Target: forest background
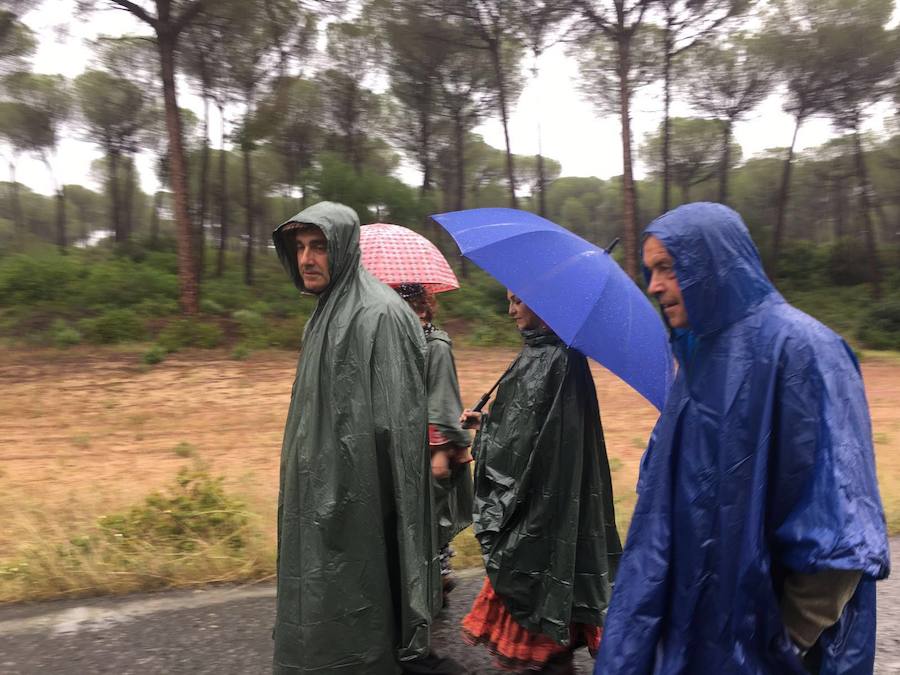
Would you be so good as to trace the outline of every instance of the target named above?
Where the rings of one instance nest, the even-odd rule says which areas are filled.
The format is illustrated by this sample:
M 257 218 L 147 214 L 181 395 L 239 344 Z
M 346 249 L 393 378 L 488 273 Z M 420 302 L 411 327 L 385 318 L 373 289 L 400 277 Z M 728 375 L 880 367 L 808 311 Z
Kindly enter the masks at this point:
M 356 208 L 363 223 L 388 221 L 418 230 L 437 244 L 455 267 L 463 288 L 441 296 L 439 320 L 461 348 L 502 354 L 519 339 L 505 314 L 505 290 L 469 264 L 428 214 L 474 207 L 512 206 L 544 215 L 602 247 L 620 236 L 617 259 L 639 284 L 639 233 L 654 217 L 683 202 L 720 201 L 740 211 L 760 250 L 767 270 L 786 297 L 842 334 L 868 364 L 895 363 L 900 341 L 900 37 L 893 0 L 395 0 L 89 0 L 67 3 L 72 20 L 100 21 L 112 11 L 128 13 L 143 31 L 94 38 L 85 70 L 73 78 L 34 71 L 32 60 L 43 34 L 30 26 L 47 5 L 39 0 L 0 0 L 0 145 L 11 179 L 0 183 L 0 338 L 7 349 L 7 384 L 27 381 L 17 362 L 90 368 L 97 358 L 127 362 L 135 377 L 152 377 L 152 369 L 208 358 L 259 365 L 278 349 L 295 352 L 314 301 L 298 295 L 274 257 L 269 233 L 280 221 L 323 198 Z M 240 559 L 222 575 L 257 576 L 270 568 L 268 535 L 248 558 L 249 532 L 265 531 L 203 467 L 194 467 L 175 482 L 173 493 L 127 509 L 126 496 L 83 509 L 87 535 L 58 534 L 53 552 L 31 547 L 48 532 L 39 501 L 24 501 L 12 468 L 0 473 L 0 495 L 27 516 L 8 542 L 0 541 L 1 599 L 139 587 L 209 578 L 210 559 L 195 552 Z M 578 90 L 599 117 L 617 120 L 616 136 L 583 139 L 584 152 L 621 153 L 622 173 L 611 177 L 563 176 L 559 160 L 511 152 L 510 117 L 549 49 L 561 49 L 578 65 Z M 734 128 L 775 100 L 795 123 L 792 144 L 744 156 Z M 159 559 L 157 543 L 182 563 L 117 587 L 136 552 L 114 548 L 123 540 L 149 542 L 146 560 Z M 81 184 L 61 180 L 64 138 L 91 142 L 103 152 Z M 636 97 L 650 90 L 660 93 L 658 129 L 636 138 L 632 130 Z M 16 169 L 31 158 L 43 162 L 53 194 L 40 194 L 16 179 Z M 94 432 L 77 430 L 66 437 L 67 451 L 102 455 Z M 817 146 L 797 150 L 798 130 L 827 122 L 829 133 Z M 475 131 L 490 121 L 503 130 L 501 147 L 492 147 Z M 198 444 L 185 441 L 165 450 L 180 460 L 196 460 Z M 900 425 L 895 415 L 875 430 L 891 449 Z M 554 127 L 554 118 L 543 118 L 533 131 L 538 139 Z M 200 97 L 199 114 L 180 105 L 188 94 Z M 633 489 L 632 459 L 625 458 L 627 483 Z M 171 522 L 182 506 L 194 520 Z M 140 174 L 152 154 L 153 181 Z M 114 400 L 103 397 L 96 405 L 112 411 Z M 26 410 L 9 401 L 10 416 Z

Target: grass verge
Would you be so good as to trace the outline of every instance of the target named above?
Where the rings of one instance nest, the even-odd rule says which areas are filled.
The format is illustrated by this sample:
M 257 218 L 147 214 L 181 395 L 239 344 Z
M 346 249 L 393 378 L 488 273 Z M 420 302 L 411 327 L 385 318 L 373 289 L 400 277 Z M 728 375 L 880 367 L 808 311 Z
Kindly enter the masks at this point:
M 151 493 L 140 503 L 126 510 L 102 516 L 90 527 L 73 534 L 67 523 L 48 520 L 39 509 L 18 511 L 16 527 L 30 543 L 18 550 L 10 560 L 0 561 L 0 602 L 8 602 L 119 593 L 264 578 L 274 571 L 274 550 L 260 535 L 259 518 L 245 509 L 244 504 L 224 491 L 221 479 L 211 477 L 200 463 L 189 469 L 182 469 L 174 481 L 165 491 Z

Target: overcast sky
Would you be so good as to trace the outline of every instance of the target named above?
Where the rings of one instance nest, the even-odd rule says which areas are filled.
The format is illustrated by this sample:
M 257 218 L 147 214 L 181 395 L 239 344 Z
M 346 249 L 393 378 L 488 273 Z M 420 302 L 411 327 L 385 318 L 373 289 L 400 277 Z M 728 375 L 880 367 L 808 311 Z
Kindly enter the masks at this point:
M 581 98 L 577 88 L 577 67 L 560 44 L 546 51 L 541 60 L 539 77 L 529 79 L 511 114 L 510 133 L 513 152 L 520 154 L 536 154 L 538 147 L 537 127 L 540 122 L 544 154 L 561 162 L 563 176 L 597 176 L 605 179 L 622 173 L 620 124 L 615 116 L 601 117 Z M 92 55 L 85 41 L 98 35 L 146 34 L 145 26 L 120 9 L 99 11 L 87 22 L 72 18 L 74 0 L 47 0 L 41 8 L 25 16 L 25 22 L 38 33 L 40 45 L 33 61 L 34 71 L 74 77 L 90 66 Z M 778 94 L 768 99 L 735 127 L 735 136 L 746 158 L 773 147 L 786 147 L 790 142 L 794 121 L 781 111 Z M 58 174 L 64 183 L 81 183 L 97 189 L 97 185 L 90 175 L 90 163 L 103 155 L 96 145 L 79 140 L 80 132 L 73 130 L 61 143 L 56 164 Z M 636 149 L 646 134 L 657 129 L 661 121 L 661 87 L 639 91 L 633 106 L 633 133 Z M 23 157 L 17 164 L 17 178 L 37 192 L 51 194 L 52 183 L 42 163 Z M 829 123 L 822 119 L 814 119 L 804 124 L 798 137 L 798 149 L 816 146 L 834 134 Z M 505 147 L 500 120 L 490 120 L 476 129 L 488 143 L 498 148 Z M 142 154 L 138 163 L 144 190 L 150 192 L 157 188 L 152 157 Z M 892 106 L 886 103 L 871 109 L 866 129 L 883 132 L 885 120 L 892 114 Z M 179 92 L 179 105 L 195 110 L 199 116 L 202 112 L 201 99 L 189 92 L 182 80 Z M 400 177 L 413 184 L 419 179 L 415 171 L 405 166 Z M 675 102 L 672 115 L 690 115 L 691 110 Z M 636 174 L 639 178 L 645 171 L 638 158 Z M 216 139 L 219 120 L 214 117 L 211 123 Z M 895 1 L 894 22 L 899 17 Z

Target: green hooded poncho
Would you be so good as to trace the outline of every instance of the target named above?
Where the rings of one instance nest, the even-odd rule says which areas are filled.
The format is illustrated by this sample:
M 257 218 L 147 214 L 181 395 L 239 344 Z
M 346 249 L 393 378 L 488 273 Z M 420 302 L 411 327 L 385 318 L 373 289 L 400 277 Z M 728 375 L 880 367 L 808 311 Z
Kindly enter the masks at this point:
M 490 583 L 516 621 L 529 630 L 547 635 L 562 645 L 568 643 L 571 622 L 602 626 L 622 545 L 615 526 L 610 474 L 593 380 L 585 357 L 550 332 L 524 331 L 525 347 L 499 384 L 496 397 L 476 439 L 474 532 L 481 546 Z
M 352 208 L 322 201 L 287 221 L 316 225 L 327 238 L 331 279 L 306 327 L 282 446 L 278 518 L 277 603 L 273 668 L 275 673 L 342 673 L 357 675 L 385 675 L 400 672 L 399 663 L 428 653 L 430 620 L 439 589 L 439 572 L 430 507 L 430 467 L 427 449 L 424 386 L 424 338 L 417 319 L 395 292 L 367 273 L 360 265 L 359 222 Z M 285 222 L 272 235 L 280 259 L 299 289 L 305 291 L 298 269 L 292 230 L 284 234 Z
M 450 336 L 446 332 L 434 328 L 426 337 L 427 345 L 426 368 L 426 387 L 428 395 L 428 423 L 436 426 L 447 439 L 458 446 L 467 447 L 472 443 L 470 433 L 462 429 L 459 423 L 459 417 L 463 409 Z M 461 531 L 472 523 L 473 492 L 471 472 L 468 463 L 452 468 L 450 478 L 435 481 L 435 510 L 437 518 L 439 548 L 447 545 Z

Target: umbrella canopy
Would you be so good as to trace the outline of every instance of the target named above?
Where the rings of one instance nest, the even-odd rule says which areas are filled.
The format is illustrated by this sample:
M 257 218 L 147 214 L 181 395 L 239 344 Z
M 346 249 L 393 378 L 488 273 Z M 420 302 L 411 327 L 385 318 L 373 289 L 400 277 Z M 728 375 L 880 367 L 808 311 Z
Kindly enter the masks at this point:
M 434 293 L 459 289 L 459 283 L 451 267 L 436 246 L 423 236 L 407 228 L 391 224 L 376 223 L 360 227 L 360 243 L 362 263 L 366 270 L 382 282 L 394 286 L 404 283 L 419 283 Z
M 674 374 L 668 332 L 656 310 L 645 295 L 608 253 L 560 226 L 535 214 L 509 208 L 484 208 L 440 214 L 431 216 L 451 234 L 463 254 L 515 293 L 570 346 L 593 358 L 617 375 L 661 411 Z

